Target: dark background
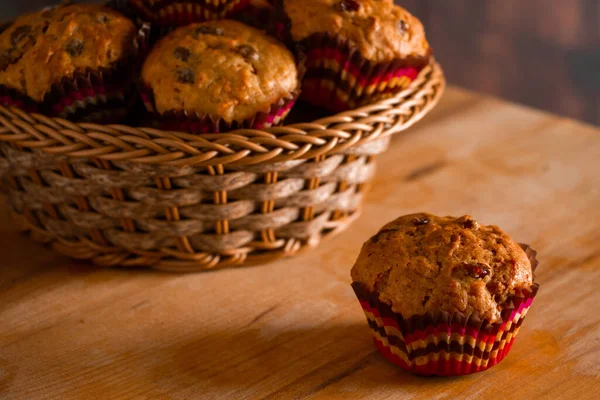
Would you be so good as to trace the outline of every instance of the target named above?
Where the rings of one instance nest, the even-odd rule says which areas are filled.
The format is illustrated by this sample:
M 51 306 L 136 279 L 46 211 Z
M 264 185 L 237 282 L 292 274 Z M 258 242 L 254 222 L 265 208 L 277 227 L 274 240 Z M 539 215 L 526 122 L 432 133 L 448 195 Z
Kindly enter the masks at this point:
M 421 19 L 425 26 L 428 38 L 451 83 L 600 125 L 600 0 L 402 0 L 398 2 Z
M 450 83 L 600 125 L 600 0 L 401 0 L 396 3 L 403 5 L 422 20 L 437 58 L 442 64 Z M 27 0 L 13 1 L 1 0 L 0 12 L 5 21 L 20 13 L 56 3 L 52 0 Z

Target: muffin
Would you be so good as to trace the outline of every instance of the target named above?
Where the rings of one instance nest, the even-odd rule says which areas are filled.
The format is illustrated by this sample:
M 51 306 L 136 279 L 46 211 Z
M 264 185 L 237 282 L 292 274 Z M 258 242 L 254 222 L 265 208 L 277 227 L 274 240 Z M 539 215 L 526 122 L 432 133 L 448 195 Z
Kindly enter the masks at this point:
M 533 272 L 537 264 L 534 251 L 525 245 L 519 245 L 498 227 L 481 225 L 469 215 L 458 218 L 434 216 L 427 214 L 415 214 L 401 217 L 386 225 L 364 244 L 351 272 L 354 290 L 366 315 L 376 346 L 388 360 L 416 374 L 429 375 L 464 375 L 485 370 L 496 364 L 506 356 L 539 287 L 533 281 Z
M 423 27 L 419 20 L 391 0 L 279 0 L 280 18 L 283 22 L 279 30 L 286 41 L 295 43 L 306 53 L 307 71 L 302 90 L 302 98 L 315 105 L 324 107 L 331 111 L 342 111 L 388 97 L 406 87 L 430 61 L 431 51 L 425 36 Z
M 142 96 L 156 126 L 166 129 L 196 133 L 219 132 L 239 128 L 263 128 L 279 123 L 289 112 L 298 94 L 299 84 L 298 74 L 293 55 L 277 40 L 256 29 L 231 20 L 202 22 L 178 28 L 160 40 L 151 51 L 142 68 Z
M 245 8 L 251 0 L 219 0 L 215 1 L 207 0 L 129 0 L 130 5 L 139 13 L 142 18 L 157 25 L 169 27 L 186 25 L 192 23 L 227 18 L 237 13 Z
M 128 102 L 135 90 L 133 75 L 135 62 L 139 57 L 140 49 L 143 45 L 144 31 L 137 28 L 133 22 L 114 10 L 96 5 L 69 5 L 22 16 L 16 19 L 13 24 L 0 34 L 0 85 L 1 101 L 3 105 L 14 105 L 32 109 L 38 109 L 50 115 L 77 120 L 119 119 L 126 113 Z

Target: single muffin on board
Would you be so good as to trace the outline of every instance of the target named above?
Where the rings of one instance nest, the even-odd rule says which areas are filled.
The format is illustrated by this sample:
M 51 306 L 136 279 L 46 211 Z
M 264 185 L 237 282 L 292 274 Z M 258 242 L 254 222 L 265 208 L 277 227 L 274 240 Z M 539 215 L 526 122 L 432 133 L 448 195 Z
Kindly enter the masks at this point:
M 129 0 L 130 4 L 139 14 L 144 19 L 157 25 L 169 27 L 186 25 L 192 23 L 227 18 L 237 13 L 245 8 L 250 2 L 250 0 Z
M 162 38 L 154 47 L 143 65 L 141 77 L 142 81 L 141 90 L 144 102 L 153 119 L 160 128 L 194 133 L 221 132 L 238 128 L 263 128 L 277 124 L 288 114 L 299 92 L 299 78 L 294 58 L 291 52 L 275 39 L 258 30 L 232 20 L 222 20 L 194 24 L 179 28 Z
M 389 223 L 365 243 L 351 272 L 353 288 L 366 315 L 375 345 L 386 358 L 395 364 L 414 373 L 424 375 L 464 375 L 486 370 L 501 361 L 509 351 L 539 287 L 533 281 L 533 272 L 537 264 L 534 251 L 527 246 L 518 244 L 496 226 L 481 225 L 469 215 L 458 218 L 434 216 L 427 214 L 415 214 L 401 217 Z
M 333 112 L 349 109 L 388 97 L 406 87 L 430 61 L 431 50 L 426 40 L 423 27 L 419 20 L 391 0 L 278 0 L 281 24 L 279 30 L 285 42 L 295 42 L 302 51 L 306 53 L 307 71 L 303 85 L 302 98 L 315 105 L 322 106 Z
M 147 26 L 139 30 L 133 22 L 116 11 L 97 5 L 68 5 L 18 17 L 14 23 L 0 34 L 0 104 L 20 107 L 30 111 L 41 111 L 49 115 L 84 121 L 117 121 L 127 113 L 129 104 L 135 93 L 135 66 L 139 65 L 140 53 L 145 45 Z

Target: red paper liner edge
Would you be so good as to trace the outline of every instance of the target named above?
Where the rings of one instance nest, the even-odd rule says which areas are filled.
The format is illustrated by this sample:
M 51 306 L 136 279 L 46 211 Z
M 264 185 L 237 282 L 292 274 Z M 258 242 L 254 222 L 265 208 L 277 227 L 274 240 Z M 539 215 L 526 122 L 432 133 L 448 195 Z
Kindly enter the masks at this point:
M 17 107 L 29 112 L 40 112 L 50 116 L 63 118 L 76 121 L 112 123 L 118 122 L 125 118 L 136 99 L 135 76 L 147 51 L 150 28 L 149 24 L 141 24 L 133 40 L 131 53 L 113 66 L 96 70 L 88 68 L 84 70 L 75 71 L 72 76 L 63 78 L 60 82 L 53 84 L 40 103 L 13 89 L 0 85 L 0 104 Z
M 8 107 L 13 107 L 18 108 L 30 113 L 34 113 L 39 112 L 39 105 L 36 101 L 16 90 L 12 88 L 0 84 L 0 105 Z
M 508 354 L 519 331 L 521 325 L 540 286 L 534 283 L 530 289 L 516 292 L 511 304 L 501 312 L 502 321 L 494 323 L 481 319 L 475 315 L 465 315 L 461 313 L 446 313 L 417 315 L 405 319 L 401 314 L 393 312 L 389 305 L 380 301 L 377 294 L 371 292 L 361 283 L 353 282 L 352 286 L 364 312 L 373 335 L 375 346 L 385 358 L 394 364 L 414 374 L 421 375 L 455 376 L 466 375 L 486 370 L 500 362 Z M 521 245 L 530 258 L 533 271 L 538 264 L 535 251 L 526 245 Z
M 52 86 L 51 90 L 46 94 L 42 103 L 41 110 L 46 114 L 77 121 L 98 122 L 108 123 L 117 122 L 125 117 L 136 99 L 135 76 L 147 51 L 150 28 L 149 24 L 143 24 L 135 36 L 131 54 L 111 67 L 96 70 L 88 69 L 81 71 L 77 71 L 70 77 L 65 77 L 58 83 Z
M 161 114 L 156 111 L 153 91 L 148 85 L 141 84 L 139 90 L 146 109 L 149 114 L 145 122 L 153 127 L 165 130 L 178 131 L 193 133 L 218 133 L 238 129 L 261 129 L 277 125 L 283 121 L 290 111 L 294 104 L 299 94 L 299 90 L 294 91 L 285 97 L 272 104 L 268 112 L 259 112 L 252 117 L 244 120 L 228 122 L 221 118 L 215 116 L 199 114 L 183 110 L 172 110 Z
M 184 110 L 173 110 L 162 113 L 158 113 L 155 106 L 154 93 L 151 87 L 142 81 L 138 82 L 138 89 L 145 107 L 147 114 L 144 119 L 144 124 L 160 129 L 193 133 L 219 133 L 237 129 L 262 129 L 280 124 L 287 116 L 293 107 L 300 94 L 300 83 L 303 79 L 306 71 L 306 60 L 302 52 L 294 52 L 299 85 L 294 91 L 274 103 L 267 112 L 260 112 L 245 120 L 228 122 L 217 116 L 196 113 Z
M 359 51 L 349 42 L 339 37 L 326 34 L 314 34 L 301 42 L 300 46 L 306 54 L 306 76 L 304 81 L 302 98 L 315 105 L 325 107 L 332 111 L 339 112 L 373 102 L 390 96 L 404 89 L 417 77 L 419 73 L 430 61 L 431 57 L 411 57 L 403 59 L 396 59 L 389 62 L 374 63 L 364 58 Z
M 224 19 L 236 14 L 246 8 L 251 0 L 234 0 L 221 4 L 216 5 L 209 1 L 169 0 L 158 1 L 150 6 L 147 1 L 141 0 L 130 0 L 131 6 L 145 19 L 157 25 L 164 26 L 180 26 L 198 22 L 203 22 L 209 20 Z
M 326 32 L 314 34 L 295 44 L 291 34 L 291 21 L 285 12 L 282 0 L 275 0 L 277 19 L 275 28 L 276 36 L 290 48 L 305 53 L 306 61 L 306 76 L 303 82 L 301 99 L 332 112 L 341 112 L 377 101 L 391 96 L 407 87 L 431 60 L 431 50 L 425 57 L 411 57 L 376 63 L 364 58 L 358 49 L 349 41 L 341 37 Z

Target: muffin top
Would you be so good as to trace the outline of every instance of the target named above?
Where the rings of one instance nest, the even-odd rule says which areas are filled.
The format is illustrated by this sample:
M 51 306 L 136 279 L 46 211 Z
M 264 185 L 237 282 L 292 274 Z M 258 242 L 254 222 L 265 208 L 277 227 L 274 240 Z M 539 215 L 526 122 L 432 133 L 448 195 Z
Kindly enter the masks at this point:
M 296 41 L 301 41 L 315 34 L 325 33 L 338 36 L 351 42 L 353 46 L 358 48 L 363 57 L 374 62 L 383 62 L 411 57 L 421 58 L 429 56 L 430 51 L 421 22 L 400 6 L 394 5 L 392 0 L 283 0 L 284 11 L 291 22 L 291 36 Z
M 444 311 L 449 313 L 460 312 L 466 315 L 474 314 L 493 323 L 499 320 L 502 309 L 508 304 L 517 289 L 530 289 L 532 285 L 532 268 L 530 260 L 523 249 L 498 227 L 481 225 L 469 215 L 458 218 L 440 217 L 422 213 L 404 216 L 389 223 L 365 243 L 351 272 L 353 281 L 363 284 L 370 292 L 378 294 L 380 301 L 390 305 L 393 311 L 402 314 L 405 318 L 426 313 Z
M 298 87 L 298 75 L 293 55 L 278 41 L 258 30 L 232 20 L 222 20 L 190 25 L 176 29 L 157 43 L 146 60 L 142 70 L 142 81 L 153 90 L 156 111 L 162 113 L 172 110 L 183 110 L 203 116 L 208 115 L 221 118 L 228 122 L 245 120 L 260 112 L 268 112 L 272 104 L 290 95 Z
M 93 70 L 109 67 L 129 54 L 133 47 L 137 30 L 133 22 L 117 12 L 98 5 L 69 5 L 21 16 L 8 28 L 0 34 L 0 84 L 19 91 L 37 101 L 41 102 L 52 86 L 63 78 L 72 76 L 75 71 L 83 71 L 89 68 Z

